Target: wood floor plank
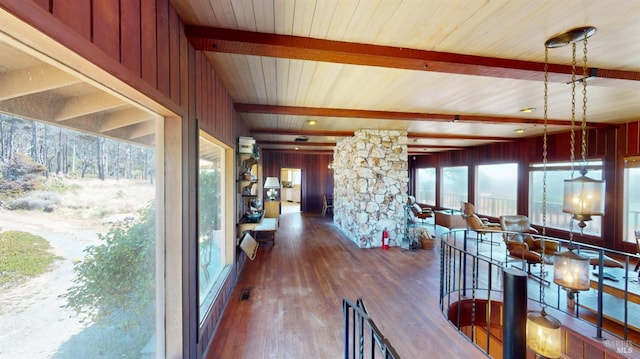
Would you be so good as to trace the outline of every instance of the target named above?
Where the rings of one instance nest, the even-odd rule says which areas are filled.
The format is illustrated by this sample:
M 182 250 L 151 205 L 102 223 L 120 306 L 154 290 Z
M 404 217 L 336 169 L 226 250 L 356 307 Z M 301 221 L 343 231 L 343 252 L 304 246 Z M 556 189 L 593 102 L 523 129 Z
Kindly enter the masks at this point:
M 274 246 L 262 243 L 255 260 L 247 262 L 217 330 L 207 358 L 343 358 L 344 333 L 341 302 L 344 297 L 354 300 L 358 297 L 362 297 L 372 318 L 403 358 L 431 357 L 436 358 L 486 358 L 483 354 L 457 332 L 447 321 L 439 309 L 439 253 L 438 246 L 433 250 L 359 249 L 334 226 L 331 218 L 312 214 L 289 213 L 281 216 Z M 240 301 L 241 291 L 245 288 L 251 288 L 250 300 Z

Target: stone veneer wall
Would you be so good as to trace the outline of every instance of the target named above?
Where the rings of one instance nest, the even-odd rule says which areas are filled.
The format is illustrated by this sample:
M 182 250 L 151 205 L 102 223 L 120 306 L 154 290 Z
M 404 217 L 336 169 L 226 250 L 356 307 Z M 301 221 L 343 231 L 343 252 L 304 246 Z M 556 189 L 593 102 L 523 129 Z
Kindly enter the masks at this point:
M 338 142 L 334 151 L 334 192 L 333 196 L 334 222 L 345 234 L 361 248 L 381 247 L 382 231 L 386 228 L 390 235 L 390 245 L 395 246 L 400 245 L 404 237 L 405 223 L 404 206 L 407 200 L 408 174 L 407 132 L 400 130 L 373 130 L 363 129 L 355 132 L 354 137 L 344 139 Z

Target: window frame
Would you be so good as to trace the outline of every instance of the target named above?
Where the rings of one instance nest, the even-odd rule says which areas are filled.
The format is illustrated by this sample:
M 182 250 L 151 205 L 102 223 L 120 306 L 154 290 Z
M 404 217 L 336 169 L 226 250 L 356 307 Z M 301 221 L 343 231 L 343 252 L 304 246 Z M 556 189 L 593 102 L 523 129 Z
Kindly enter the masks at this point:
M 538 162 L 533 162 L 529 164 L 528 172 L 529 180 L 529 190 L 528 211 L 530 220 L 532 224 L 542 226 L 542 205 L 541 198 L 536 207 L 535 203 L 536 197 L 542 197 L 542 187 L 538 190 L 536 186 L 537 181 L 534 178 L 534 174 L 542 172 L 546 170 L 547 176 L 547 198 L 546 221 L 546 227 L 569 232 L 570 230 L 576 233 L 582 233 L 576 221 L 571 220 L 571 215 L 562 211 L 563 203 L 564 180 L 575 178 L 580 176 L 579 170 L 583 167 L 582 163 L 573 163 L 569 161 L 558 161 L 545 164 Z M 563 176 L 563 182 L 557 185 L 561 190 L 558 196 L 559 202 L 555 203 L 555 207 L 561 208 L 559 212 L 550 212 L 549 209 L 554 202 L 549 198 L 554 196 L 553 191 L 549 191 L 553 188 L 549 183 L 549 174 L 555 172 L 562 172 L 573 172 L 573 177 L 571 177 L 571 173 L 567 176 Z M 598 216 L 594 216 L 592 220 L 588 222 L 583 231 L 583 235 L 602 238 L 602 217 Z M 588 171 L 588 177 L 590 173 L 592 178 L 594 178 L 593 173 L 599 171 L 600 175 L 600 179 L 604 178 L 604 161 L 598 158 L 586 159 L 584 166 Z M 559 225 L 554 225 L 554 220 L 558 221 Z
M 633 186 L 633 183 L 637 183 L 630 180 L 630 176 L 629 169 L 637 169 L 639 173 L 635 175 L 640 175 L 640 156 L 626 156 L 623 160 L 623 171 L 622 175 L 623 179 L 622 183 L 623 187 L 622 220 L 622 243 L 631 243 L 636 246 L 636 242 L 634 230 L 640 230 L 640 209 L 637 212 L 635 221 L 636 225 L 632 228 L 629 227 L 630 218 L 629 209 L 630 205 L 629 200 L 630 199 L 629 190 L 633 188 L 637 188 L 637 186 Z M 640 197 L 640 189 L 637 189 L 638 196 Z M 638 204 L 640 206 L 640 200 Z
M 233 189 L 233 178 L 229 174 L 229 170 L 233 165 L 233 150 L 203 130 L 199 130 L 198 137 L 198 149 L 197 154 L 198 160 L 198 164 L 195 168 L 198 174 L 196 183 L 198 195 L 196 205 L 198 207 L 197 232 L 196 241 L 198 241 L 198 245 L 196 245 L 196 266 L 195 271 L 200 273 L 200 269 L 201 250 L 200 246 L 201 222 L 202 216 L 200 202 L 200 173 L 202 156 L 200 152 L 201 146 L 201 141 L 205 140 L 211 145 L 217 147 L 219 151 L 220 163 L 218 170 L 220 174 L 219 180 L 220 188 L 220 215 L 219 224 L 221 228 L 219 236 L 222 241 L 220 253 L 224 263 L 219 272 L 217 278 L 213 279 L 203 296 L 200 292 L 201 276 L 198 274 L 197 304 L 198 302 L 198 322 L 200 327 L 205 324 L 211 310 L 215 304 L 223 286 L 229 275 L 234 264 L 234 242 L 233 238 L 234 224 L 234 216 L 226 211 L 230 203 L 234 203 L 233 196 L 229 194 Z

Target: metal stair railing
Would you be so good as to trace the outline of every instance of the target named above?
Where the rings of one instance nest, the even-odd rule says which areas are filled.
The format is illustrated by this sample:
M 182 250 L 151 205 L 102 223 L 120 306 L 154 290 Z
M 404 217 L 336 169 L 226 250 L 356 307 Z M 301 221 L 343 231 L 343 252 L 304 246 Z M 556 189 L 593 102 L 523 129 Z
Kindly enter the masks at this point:
M 629 322 L 632 316 L 636 317 L 639 295 L 640 273 L 633 272 L 633 265 L 640 260 L 640 255 L 628 253 L 579 242 L 533 234 L 529 234 L 533 239 L 560 243 L 564 249 L 572 248 L 579 253 L 590 253 L 591 290 L 581 292 L 568 292 L 552 282 L 553 278 L 553 264 L 547 265 L 548 273 L 543 273 L 540 265 L 540 277 L 549 276 L 548 280 L 537 280 L 538 291 L 534 289 L 534 285 L 530 285 L 529 301 L 539 303 L 543 300 L 542 286 L 547 293 L 545 303 L 548 308 L 577 319 L 595 329 L 595 334 L 582 333 L 600 340 L 606 339 L 603 335 L 605 331 L 608 338 L 617 338 L 622 342 L 640 346 L 633 339 L 632 331 L 637 331 L 637 324 L 633 325 Z M 526 270 L 526 261 L 509 256 L 505 246 L 484 245 L 471 235 L 473 232 L 467 229 L 456 229 L 441 234 L 440 261 L 440 309 L 454 327 L 460 320 L 460 313 L 455 311 L 450 312 L 451 307 L 459 309 L 463 307 L 454 303 L 467 301 L 471 303 L 472 317 L 471 329 L 475 327 L 473 315 L 474 311 L 494 301 L 501 302 L 502 290 L 501 271 L 516 262 L 521 262 L 522 269 Z M 604 296 L 617 298 L 622 316 L 618 318 L 613 316 L 611 307 L 604 308 Z M 490 232 L 494 235 L 515 234 L 515 232 L 497 230 Z M 605 318 L 621 328 L 606 327 L 604 323 Z M 605 271 L 617 271 L 617 277 L 607 277 Z M 492 323 L 480 320 L 488 333 Z M 585 298 L 590 299 L 595 303 L 586 310 Z M 605 293 L 606 284 L 618 294 Z M 484 348 L 480 347 L 488 355 L 488 338 Z M 470 340 L 475 344 L 472 331 Z
M 368 314 L 362 299 L 358 298 L 355 303 L 343 297 L 343 311 L 345 335 L 344 359 L 362 359 L 367 355 L 371 358 L 376 358 L 376 353 L 381 353 L 381 358 L 388 359 L 401 359 L 389 341 L 383 335 Z

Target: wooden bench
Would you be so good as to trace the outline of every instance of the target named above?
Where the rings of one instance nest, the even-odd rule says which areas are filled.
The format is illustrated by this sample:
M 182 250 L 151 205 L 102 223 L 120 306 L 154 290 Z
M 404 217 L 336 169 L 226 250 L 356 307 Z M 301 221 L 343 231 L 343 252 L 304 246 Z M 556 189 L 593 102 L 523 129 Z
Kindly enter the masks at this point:
M 254 238 L 258 241 L 262 239 L 270 241 L 275 245 L 275 233 L 278 227 L 278 222 L 276 218 L 262 218 L 261 222 L 250 230 Z

